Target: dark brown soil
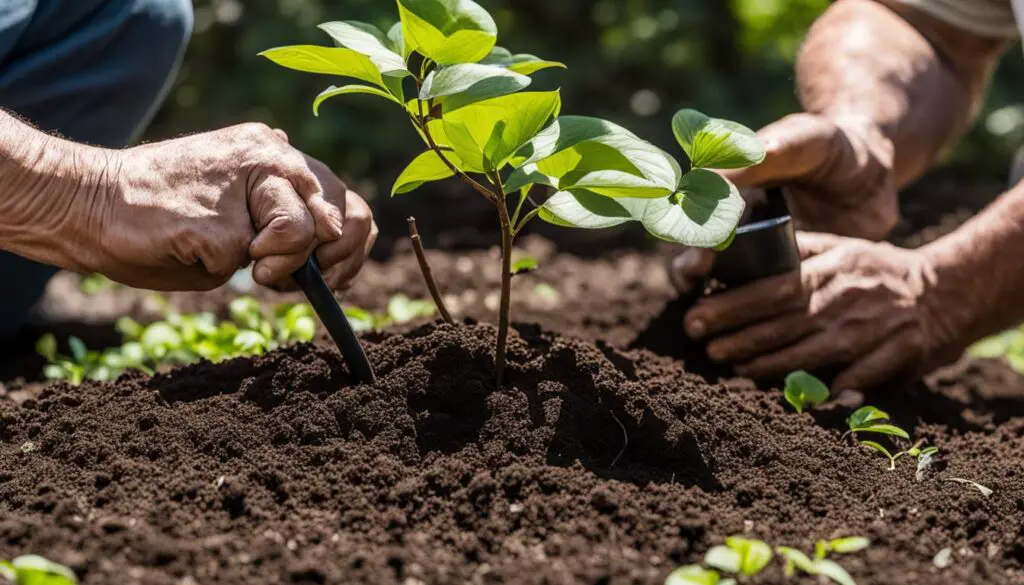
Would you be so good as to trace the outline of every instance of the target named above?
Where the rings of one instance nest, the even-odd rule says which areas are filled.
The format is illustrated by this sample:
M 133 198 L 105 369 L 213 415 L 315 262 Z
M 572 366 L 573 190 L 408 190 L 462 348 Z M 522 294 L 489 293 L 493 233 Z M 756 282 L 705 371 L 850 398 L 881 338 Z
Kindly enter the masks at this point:
M 287 348 L 258 359 L 194 366 L 151 378 L 133 374 L 114 384 L 27 386 L 12 378 L 38 379 L 40 361 L 26 360 L 38 332 L 56 327 L 102 345 L 117 340 L 111 325 L 117 316 L 155 317 L 142 291 L 122 290 L 85 298 L 70 274 L 55 280 L 46 308 L 50 321 L 25 333 L 0 366 L 0 558 L 37 552 L 74 567 L 86 584 L 180 585 L 538 583 L 659 584 L 676 565 L 698 562 L 706 550 L 734 533 L 809 550 L 816 539 L 861 534 L 874 541 L 869 551 L 839 559 L 861 585 L 1024 583 L 1024 380 L 1001 363 L 964 360 L 916 385 L 869 396 L 851 395 L 813 415 L 795 415 L 776 391 L 760 390 L 710 364 L 679 330 L 685 303 L 675 301 L 661 265 L 667 251 L 606 251 L 604 242 L 576 240 L 582 259 L 541 238 L 526 238 L 523 251 L 540 258 L 541 270 L 514 279 L 515 321 L 507 388 L 493 392 L 493 328 L 471 320 L 491 321 L 497 304 L 498 268 L 494 250 L 428 254 L 452 312 L 468 323 L 455 327 L 416 323 L 366 338 L 381 380 L 374 386 L 353 386 L 337 353 L 325 343 Z M 840 439 L 846 414 L 864 401 L 890 411 L 897 423 L 941 447 L 943 458 L 935 473 L 918 483 L 909 458 L 889 473 L 883 458 Z M 391 294 L 427 295 L 408 245 L 400 243 L 389 260 L 371 263 L 345 300 L 365 308 L 382 310 Z M 966 213 L 944 213 L 910 200 L 911 226 L 895 239 L 913 247 L 956 227 Z M 235 292 L 225 288 L 208 294 L 172 294 L 169 303 L 178 309 L 223 311 Z M 480 248 L 480 232 L 438 226 L 424 231 L 428 246 Z M 928 191 L 927 196 L 978 207 L 998 189 Z M 943 478 L 973 479 L 995 490 L 991 497 Z M 778 563 L 750 583 L 783 583 Z M 940 570 L 931 560 L 945 547 L 952 550 L 952 565 Z M 267 304 L 298 297 L 256 291 Z
M 5 512 L 0 527 L 0 556 L 38 550 L 71 564 L 87 583 L 218 583 L 250 585 L 296 583 L 659 583 L 675 565 L 690 561 L 728 535 L 741 533 L 808 549 L 817 538 L 856 534 L 873 538 L 871 550 L 842 560 L 861 585 L 897 583 L 1012 583 L 1024 564 L 1020 540 L 1024 490 L 1018 455 L 1024 444 L 1024 421 L 1013 419 L 992 430 L 958 435 L 946 427 L 921 423 L 918 434 L 935 439 L 945 454 L 945 470 L 918 484 L 909 461 L 890 474 L 880 458 L 841 442 L 838 433 L 784 407 L 779 396 L 742 384 L 710 386 L 665 357 L 598 346 L 524 327 L 512 342 L 508 388 L 493 393 L 492 327 L 427 325 L 404 336 L 380 335 L 368 349 L 381 377 L 375 386 L 352 386 L 336 352 L 305 346 L 289 348 L 260 359 L 190 367 L 150 379 L 135 376 L 110 385 L 52 386 L 20 406 L 0 403 L 0 496 Z M 967 486 L 939 481 L 947 475 L 974 479 L 996 490 L 989 499 Z M 940 573 L 932 564 L 933 555 L 952 546 L 955 563 Z M 778 583 L 782 573 L 774 566 L 759 582 Z M 822 423 L 841 414 L 826 409 Z

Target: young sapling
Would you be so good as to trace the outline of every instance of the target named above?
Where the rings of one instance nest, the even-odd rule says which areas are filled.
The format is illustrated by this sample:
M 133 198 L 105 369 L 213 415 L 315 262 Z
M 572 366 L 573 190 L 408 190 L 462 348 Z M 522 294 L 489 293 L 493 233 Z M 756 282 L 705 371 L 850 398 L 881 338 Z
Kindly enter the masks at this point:
M 384 98 L 408 118 L 425 148 L 396 179 L 391 195 L 411 192 L 428 182 L 457 177 L 494 206 L 501 235 L 501 284 L 495 364 L 497 386 L 502 386 L 509 322 L 513 241 L 534 217 L 562 227 L 597 229 L 637 221 L 656 237 L 691 246 L 716 248 L 730 241 L 745 205 L 736 187 L 711 169 L 736 169 L 758 164 L 765 156 L 764 146 L 748 128 L 686 109 L 675 115 L 672 129 L 691 163 L 686 173 L 671 155 L 619 126 L 597 118 L 561 115 L 560 91 L 527 91 L 536 72 L 566 65 L 529 55 L 517 55 L 497 45 L 497 26 L 487 11 L 474 1 L 398 0 L 399 22 L 386 33 L 372 25 L 353 21 L 324 23 L 319 27 L 335 41 L 336 47 L 304 45 L 273 48 L 260 54 L 281 66 L 300 71 L 356 79 L 362 83 L 328 88 L 313 101 L 315 115 L 325 100 L 344 94 L 366 94 Z M 552 194 L 542 200 L 535 197 L 536 186 L 549 188 Z M 430 271 L 423 270 L 432 292 Z
M 784 397 L 800 414 L 807 408 L 813 407 L 823 403 L 829 398 L 830 394 L 828 387 L 816 377 L 803 370 L 789 373 L 785 380 Z

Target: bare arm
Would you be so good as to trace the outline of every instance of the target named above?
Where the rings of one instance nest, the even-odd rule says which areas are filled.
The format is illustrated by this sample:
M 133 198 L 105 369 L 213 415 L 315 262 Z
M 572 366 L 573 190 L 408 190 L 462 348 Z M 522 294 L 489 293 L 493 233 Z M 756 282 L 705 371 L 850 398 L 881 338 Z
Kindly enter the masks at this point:
M 81 256 L 85 251 L 73 244 L 98 227 L 90 218 L 98 215 L 102 210 L 90 208 L 104 180 L 104 175 L 110 161 L 109 151 L 71 143 L 38 131 L 5 111 L 0 110 L 0 249 L 41 262 L 74 270 L 82 270 L 90 262 Z
M 966 128 L 978 112 L 988 83 L 1006 43 L 1002 40 L 981 38 L 900 3 L 883 0 L 842 0 L 835 3 L 812 28 L 801 53 L 797 67 L 798 93 L 806 111 L 824 116 L 843 126 L 861 127 L 870 132 L 877 132 L 894 146 L 896 184 L 901 186 L 919 176 L 932 162 L 941 149 Z

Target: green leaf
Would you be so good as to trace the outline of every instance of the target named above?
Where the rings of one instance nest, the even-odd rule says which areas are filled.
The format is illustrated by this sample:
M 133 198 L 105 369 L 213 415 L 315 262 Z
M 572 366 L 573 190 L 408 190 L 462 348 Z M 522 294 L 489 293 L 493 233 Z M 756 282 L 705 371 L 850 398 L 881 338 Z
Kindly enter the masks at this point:
M 786 559 L 785 574 L 788 578 L 794 575 L 794 569 L 798 569 L 810 575 L 818 575 L 816 564 L 804 552 L 788 547 L 780 546 L 775 548 L 775 552 Z
M 364 332 L 376 329 L 377 319 L 369 312 L 358 307 L 350 306 L 344 308 L 344 313 L 349 320 L 355 332 Z
M 127 340 L 134 340 L 138 339 L 144 329 L 142 325 L 129 317 L 124 316 L 119 318 L 116 322 L 115 325 L 116 330 Z
M 331 86 L 321 92 L 315 99 L 313 103 L 313 111 L 315 116 L 319 116 L 319 110 L 322 103 L 328 99 L 339 95 L 362 94 L 373 95 L 387 99 L 401 106 L 402 102 L 388 92 L 381 89 L 369 86 L 359 85 L 348 85 L 343 87 Z
M 494 47 L 497 39 L 497 28 L 493 19 L 480 5 L 470 0 L 398 0 L 398 4 L 407 51 L 415 50 L 441 65 L 478 62 L 486 57 Z
M 355 21 L 322 23 L 319 28 L 331 36 L 339 46 L 352 50 L 367 57 L 377 68 L 380 73 L 385 76 L 403 78 L 410 75 L 403 57 L 392 48 L 392 43 L 380 29 L 372 25 Z
M 532 79 L 498 66 L 477 64 L 458 64 L 439 69 L 430 73 L 423 82 L 419 96 L 420 101 L 451 96 L 445 103 L 448 112 L 477 102 L 518 92 L 530 85 Z
M 829 398 L 830 394 L 828 387 L 816 377 L 803 370 L 791 373 L 786 377 L 784 393 L 786 400 L 796 409 L 798 413 L 802 413 L 805 406 L 816 406 L 822 404 Z
M 739 573 L 745 576 L 752 576 L 761 572 L 771 560 L 773 555 L 771 547 L 762 541 L 733 536 L 726 539 L 726 545 L 731 549 L 737 552 L 740 558 Z
M 651 234 L 661 239 L 694 247 L 714 248 L 728 240 L 741 217 L 745 204 L 736 187 L 712 171 L 698 170 L 688 173 L 681 184 L 677 202 L 671 197 L 656 199 L 617 199 Z
M 259 329 L 264 319 L 261 306 L 258 301 L 251 297 L 239 297 L 232 300 L 229 304 L 229 313 L 232 320 L 240 326 L 244 328 L 255 330 Z
M 52 362 L 56 361 L 57 351 L 57 340 L 53 333 L 46 333 L 36 342 L 36 352 L 43 357 L 47 359 L 48 362 Z
M 79 338 L 71 335 L 68 340 L 69 347 L 71 351 L 72 356 L 76 362 L 80 364 L 87 361 L 88 350 L 84 342 Z
M 577 116 L 563 116 L 534 137 L 516 156 L 518 160 L 513 160 L 514 166 L 535 170 L 529 167 L 566 151 L 575 150 L 577 154 L 563 160 L 557 173 L 552 169 L 545 173 L 559 179 L 575 171 L 575 175 L 569 182 L 559 181 L 557 188 L 564 190 L 573 188 L 573 182 L 585 177 L 587 173 L 604 170 L 616 170 L 647 179 L 650 189 L 641 193 L 634 191 L 627 196 L 659 197 L 676 193 L 682 178 L 682 172 L 677 162 L 665 152 L 648 142 L 642 140 L 624 128 L 602 119 Z M 606 148 L 592 147 L 598 145 Z
M 1000 333 L 977 342 L 968 348 L 968 352 L 971 356 L 984 359 L 994 359 L 1006 356 L 1010 352 L 1013 345 L 1024 336 L 1020 331 L 1015 329 Z
M 890 424 L 878 423 L 876 424 L 870 424 L 856 429 L 856 432 L 868 432 L 900 437 L 909 440 L 909 436 L 907 432 L 897 426 Z
M 866 440 L 864 441 L 860 441 L 860 445 L 876 450 L 886 456 L 890 464 L 889 470 L 895 470 L 895 458 L 888 449 L 876 442 Z
M 537 270 L 539 266 L 539 262 L 536 258 L 527 256 L 518 259 L 512 263 L 511 270 L 514 275 L 522 272 L 528 272 Z
M 538 215 L 542 219 L 550 223 L 564 227 L 574 227 L 588 229 L 601 229 L 615 226 L 632 220 L 631 213 L 615 200 L 581 190 L 572 192 L 562 191 L 556 193 L 543 204 Z
M 719 574 L 714 571 L 705 569 L 697 565 L 690 565 L 681 567 L 670 573 L 665 582 L 665 585 L 722 585 Z
M 850 429 L 855 431 L 865 426 L 873 421 L 889 420 L 890 416 L 885 412 L 872 406 L 864 406 L 853 412 L 847 419 Z
M 503 96 L 479 102 L 451 111 L 446 108 L 443 118 L 445 133 L 450 143 L 463 162 L 463 170 L 481 173 L 501 169 L 518 149 L 537 134 L 559 110 L 561 102 L 558 91 L 546 92 L 526 92 Z
M 387 310 L 388 316 L 396 323 L 405 323 L 421 317 L 430 317 L 437 311 L 432 301 L 422 300 L 414 300 L 403 294 L 398 294 L 389 299 Z
M 350 49 L 318 46 L 314 45 L 296 45 L 269 49 L 258 54 L 284 67 L 299 71 L 355 78 L 382 87 L 384 83 L 382 76 L 376 65 L 365 56 Z
M 943 478 L 943 481 L 951 482 L 955 482 L 971 486 L 976 489 L 985 497 L 990 497 L 994 493 L 993 490 L 979 483 L 970 480 L 959 478 Z
M 75 573 L 70 569 L 40 556 L 34 555 L 25 555 L 15 559 L 9 566 L 14 569 L 15 577 L 14 582 L 18 585 L 74 585 L 78 583 Z
M 815 574 L 825 576 L 834 582 L 840 585 L 857 585 L 845 569 L 835 562 L 827 559 L 821 559 L 814 561 Z
M 564 63 L 545 60 L 533 55 L 525 54 L 520 54 L 514 55 L 502 47 L 495 47 L 490 54 L 481 63 L 496 65 L 508 68 L 510 70 L 525 75 L 531 75 L 542 70 L 552 68 L 567 68 Z
M 870 546 L 871 542 L 868 538 L 855 536 L 851 537 L 840 538 L 829 541 L 829 547 L 833 552 L 841 554 L 852 554 L 866 549 Z
M 452 177 L 454 173 L 449 166 L 444 163 L 439 155 L 435 151 L 431 150 L 421 154 L 406 167 L 397 179 L 392 189 L 392 196 L 407 193 L 414 190 L 427 182 L 442 180 Z M 446 152 L 445 156 L 457 167 L 461 166 L 461 161 L 454 153 Z
M 139 341 L 146 351 L 147 355 L 157 360 L 161 359 L 171 350 L 180 348 L 182 343 L 181 337 L 177 330 L 168 323 L 162 322 L 157 322 L 148 326 L 141 336 Z
M 736 550 L 724 545 L 717 545 L 708 550 L 704 558 L 704 563 L 716 569 L 730 573 L 739 573 L 741 568 L 741 555 Z
M 688 109 L 677 112 L 672 121 L 673 130 L 677 139 L 690 159 L 692 168 L 704 168 L 727 169 L 744 168 L 760 163 L 765 157 L 764 145 L 750 129 L 731 121 L 711 118 L 695 110 Z

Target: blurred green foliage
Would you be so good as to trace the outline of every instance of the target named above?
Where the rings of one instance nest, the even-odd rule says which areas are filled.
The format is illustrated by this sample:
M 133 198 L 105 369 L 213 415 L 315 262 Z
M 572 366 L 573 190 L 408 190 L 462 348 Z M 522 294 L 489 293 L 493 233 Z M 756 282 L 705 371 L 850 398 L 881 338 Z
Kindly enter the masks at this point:
M 496 16 L 502 46 L 568 63 L 569 71 L 549 71 L 538 75 L 538 89 L 562 86 L 566 111 L 606 118 L 629 128 L 671 152 L 679 152 L 670 132 L 670 118 L 677 109 L 689 106 L 757 128 L 798 108 L 793 89 L 793 62 L 808 26 L 831 2 L 827 0 L 479 0 Z M 371 98 L 354 96 L 326 104 L 319 119 L 314 117 L 310 106 L 315 95 L 334 80 L 279 69 L 255 54 L 272 46 L 303 43 L 329 44 L 329 38 L 314 26 L 328 20 L 363 20 L 386 28 L 396 16 L 395 4 L 386 0 L 195 0 L 195 33 L 176 87 L 150 130 L 149 140 L 247 121 L 261 121 L 286 130 L 294 144 L 326 162 L 349 179 L 361 179 L 360 190 L 372 197 L 372 184 L 384 185 L 375 191 L 383 194 L 417 148 L 414 131 L 403 117 L 392 114 Z M 1014 148 L 1024 137 L 1024 110 L 1018 105 L 1022 68 L 1020 50 L 1010 50 L 979 124 L 949 156 L 949 161 L 977 178 L 1004 178 Z

